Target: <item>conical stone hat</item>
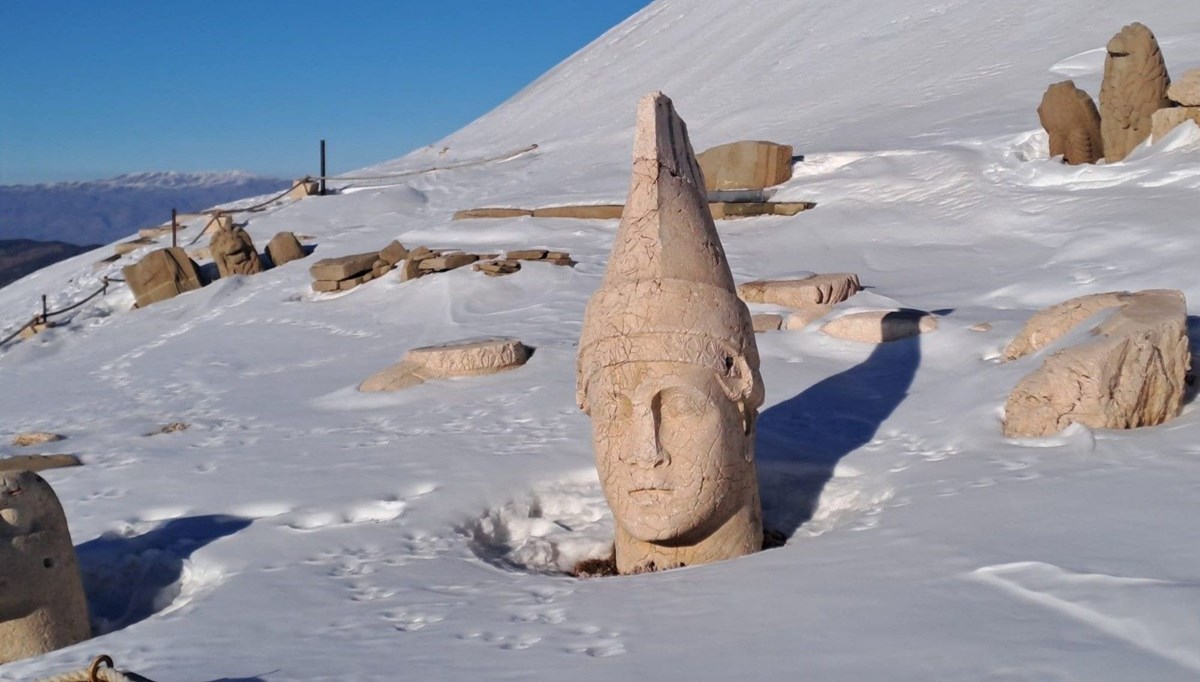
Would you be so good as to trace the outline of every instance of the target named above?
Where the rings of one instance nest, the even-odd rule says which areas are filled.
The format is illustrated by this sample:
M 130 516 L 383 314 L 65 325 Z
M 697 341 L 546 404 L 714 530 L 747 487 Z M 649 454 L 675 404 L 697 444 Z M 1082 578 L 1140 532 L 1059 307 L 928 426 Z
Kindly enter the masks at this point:
M 676 114 L 672 101 L 659 91 L 645 96 L 639 104 L 630 191 L 602 284 L 587 304 L 578 359 L 578 400 L 584 408 L 588 381 L 598 369 L 625 362 L 674 361 L 712 367 L 718 374 L 727 374 L 739 355 L 753 373 L 753 383 L 762 393 L 757 374 L 759 362 L 749 310 L 737 296 L 731 272 L 709 209 L 702 172 L 694 155 L 683 120 Z

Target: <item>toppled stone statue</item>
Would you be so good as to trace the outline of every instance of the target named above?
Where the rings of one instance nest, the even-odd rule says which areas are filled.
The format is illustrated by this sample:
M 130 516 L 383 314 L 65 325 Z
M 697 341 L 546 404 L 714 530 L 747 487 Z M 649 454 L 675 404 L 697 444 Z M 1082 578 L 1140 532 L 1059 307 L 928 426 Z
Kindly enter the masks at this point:
M 278 232 L 268 243 L 266 250 L 274 266 L 279 267 L 289 262 L 305 258 L 306 255 L 302 246 L 293 232 Z
M 1131 294 L 1123 292 L 1089 297 L 1078 306 L 1073 300 L 1052 308 L 1059 313 L 1038 314 L 1029 325 L 1048 325 L 1046 335 L 1040 336 L 1028 327 L 1019 338 L 1029 340 L 1010 347 L 1006 355 L 1019 357 L 1026 349 L 1049 343 L 1071 329 L 1064 321 L 1082 322 L 1087 311 L 1105 302 L 1115 302 L 1116 309 L 1093 330 L 1093 338 L 1052 354 L 1039 369 L 1023 378 L 1009 396 L 1005 406 L 1004 433 L 1008 437 L 1049 436 L 1076 422 L 1094 428 L 1124 429 L 1161 424 L 1178 415 L 1182 405 L 1190 362 L 1186 304 L 1183 293 L 1176 290 L 1149 290 Z
M 75 553 L 62 507 L 48 483 L 35 473 L 28 471 L 0 472 L 0 664 L 39 655 L 83 641 L 91 636 L 87 607 Z
M 615 556 L 618 572 L 625 574 L 667 569 L 733 558 L 760 550 L 764 540 L 754 454 L 755 421 L 764 393 L 750 312 L 736 294 L 730 269 L 707 205 L 703 179 L 684 125 L 667 96 L 656 92 L 644 97 L 639 104 L 630 193 L 602 284 L 587 305 L 580 342 L 577 370 L 577 402 L 593 421 L 593 440 L 600 481 L 616 521 Z
M 766 141 L 737 141 L 708 149 L 697 156 L 708 191 L 743 189 L 762 189 L 784 183 L 791 179 L 793 174 L 793 150 L 792 146 Z
M 201 288 L 204 282 L 196 263 L 190 259 L 182 247 L 172 247 L 153 251 L 136 264 L 124 267 L 122 271 L 124 278 L 135 296 L 137 307 L 143 308 L 153 303 L 169 299 L 181 293 Z
M 413 349 L 406 354 L 402 362 L 376 373 L 360 384 L 359 390 L 363 392 L 385 392 L 398 390 L 422 383 L 430 379 L 485 375 L 513 369 L 526 363 L 530 355 L 530 349 L 517 339 L 508 337 L 470 339 Z
M 243 228 L 236 226 L 230 229 L 219 230 L 213 237 L 210 243 L 211 255 L 217 266 L 221 278 L 237 275 L 253 275 L 263 272 L 263 265 L 251 238 Z
M 1167 93 L 1170 82 L 1163 56 L 1153 33 L 1139 22 L 1123 27 L 1108 43 L 1103 80 L 1099 98 L 1103 144 L 1106 161 L 1110 163 L 1122 160 L 1152 133 L 1151 118 L 1155 111 L 1171 105 Z
M 1095 163 L 1104 157 L 1104 150 L 1100 115 L 1090 95 L 1075 86 L 1074 81 L 1068 80 L 1049 86 L 1037 110 L 1040 122 L 1049 135 L 1049 152 L 1051 157 L 1063 156 L 1063 162 L 1072 165 Z

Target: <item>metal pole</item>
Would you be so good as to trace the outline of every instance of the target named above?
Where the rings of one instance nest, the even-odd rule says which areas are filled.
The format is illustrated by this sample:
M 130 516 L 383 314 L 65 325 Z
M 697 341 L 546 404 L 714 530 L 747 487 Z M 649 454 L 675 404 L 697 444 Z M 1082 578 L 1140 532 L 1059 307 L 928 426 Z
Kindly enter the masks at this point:
M 320 180 L 319 193 L 322 197 L 326 195 L 326 182 L 325 178 L 326 174 L 326 142 L 323 138 L 320 142 Z
M 171 229 L 172 227 L 172 248 L 177 247 L 177 231 L 178 227 L 177 222 L 177 209 L 172 207 Z

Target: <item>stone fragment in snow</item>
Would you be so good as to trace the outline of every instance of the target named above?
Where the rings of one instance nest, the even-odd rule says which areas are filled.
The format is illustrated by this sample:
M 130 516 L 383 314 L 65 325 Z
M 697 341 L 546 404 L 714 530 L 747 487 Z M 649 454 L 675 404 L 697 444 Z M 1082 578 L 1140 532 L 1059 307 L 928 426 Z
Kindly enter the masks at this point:
M 742 189 L 760 189 L 784 183 L 791 179 L 793 168 L 793 150 L 792 146 L 766 141 L 739 141 L 711 148 L 696 156 L 702 170 L 706 189 L 710 191 Z
M 79 466 L 83 465 L 77 456 L 68 454 L 37 454 L 33 455 L 22 455 L 0 458 L 0 472 L 9 471 L 31 471 L 36 472 L 51 469 Z
M 1104 157 L 1100 115 L 1092 98 L 1072 81 L 1068 80 L 1048 86 L 1037 111 L 1041 125 L 1047 131 L 1049 138 L 1049 152 L 1051 157 L 1062 156 L 1065 163 L 1075 165 L 1095 162 Z
M 253 275 L 263 272 L 263 265 L 251 238 L 243 228 L 235 227 L 231 229 L 218 231 L 212 238 L 210 245 L 212 257 L 217 266 L 221 278 L 237 275 Z
M 1160 109 L 1171 106 L 1167 93 L 1169 78 L 1164 60 L 1155 36 L 1145 25 L 1136 22 L 1125 27 L 1109 41 L 1099 101 L 1104 152 L 1106 161 L 1111 163 L 1123 160 L 1131 151 L 1152 134 L 1152 114 Z
M 279 267 L 289 262 L 305 258 L 306 255 L 302 246 L 293 232 L 278 232 L 269 242 L 266 248 L 267 253 L 275 267 Z
M 392 267 L 404 261 L 408 257 L 409 251 L 399 242 L 395 240 L 379 251 L 379 259 Z
M 1183 75 L 1169 85 L 1167 92 L 1168 99 L 1184 107 L 1200 107 L 1200 69 L 1193 69 L 1183 73 Z
M 11 443 L 14 447 L 25 447 L 44 444 L 52 442 L 62 441 L 66 437 L 59 434 L 48 432 L 23 432 L 15 435 Z
M 1089 317 L 1103 310 L 1124 305 L 1132 295 L 1128 292 L 1107 292 L 1081 296 L 1050 306 L 1034 314 L 1027 322 L 1019 334 L 1008 344 L 1002 356 L 1005 361 L 1015 360 L 1051 344 L 1069 332 Z
M 862 289 L 857 276 L 851 272 L 815 275 L 801 279 L 777 280 L 758 280 L 742 284 L 737 287 L 738 294 L 744 301 L 782 306 L 794 309 L 798 309 L 825 304 L 835 304 L 846 300 Z
M 517 208 L 491 208 L 485 207 L 457 211 L 453 216 L 453 220 L 495 218 L 507 218 L 529 216 L 533 215 L 533 210 Z
M 935 331 L 938 326 L 937 319 L 928 312 L 910 309 L 871 311 L 847 314 L 826 323 L 821 329 L 823 333 L 846 340 L 876 344 L 893 341 Z
M 564 218 L 587 219 L 620 219 L 624 206 L 617 204 L 612 205 L 584 205 L 562 206 L 552 206 L 534 209 L 532 215 L 537 218 Z
M 1177 127 L 1187 121 L 1191 121 L 1200 126 L 1200 107 L 1186 107 L 1181 106 L 1160 109 L 1154 112 L 1151 120 L 1152 140 L 1156 141 L 1164 137 Z
M 369 271 L 378 255 L 377 251 L 332 258 L 321 259 L 310 267 L 310 275 L 316 280 L 340 281 L 356 277 Z
M 474 264 L 473 269 L 482 272 L 486 275 L 495 277 L 515 273 L 521 269 L 521 265 L 520 261 L 514 260 L 491 260 L 478 262 Z
M 759 314 L 753 314 L 751 317 L 753 328 L 755 333 L 761 333 L 769 331 L 777 331 L 781 329 L 784 321 L 783 315 L 771 313 L 761 313 Z
M 136 263 L 122 268 L 123 276 L 135 296 L 137 308 L 143 308 L 154 303 L 172 298 L 181 293 L 201 288 L 203 283 L 199 269 L 180 246 L 155 250 Z
M 503 371 L 521 366 L 529 359 L 530 349 L 515 338 L 498 337 L 469 339 L 410 350 L 401 362 L 376 373 L 360 384 L 359 390 L 365 392 L 394 391 L 424 382 L 429 379 L 484 375 Z

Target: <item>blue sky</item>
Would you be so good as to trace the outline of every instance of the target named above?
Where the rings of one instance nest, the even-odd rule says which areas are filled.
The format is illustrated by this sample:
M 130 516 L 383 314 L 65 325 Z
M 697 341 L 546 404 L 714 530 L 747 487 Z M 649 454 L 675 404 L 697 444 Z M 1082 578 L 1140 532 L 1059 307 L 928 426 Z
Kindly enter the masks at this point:
M 499 104 L 542 73 L 650 2 L 646 0 L 354 0 L 343 2 L 300 0 L 0 0 L 0 184 L 89 179 L 147 170 L 244 170 L 289 178 L 315 172 L 318 139 L 328 139 L 330 172 L 342 172 L 399 156 L 452 132 Z

